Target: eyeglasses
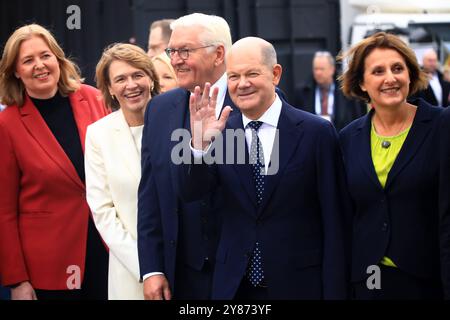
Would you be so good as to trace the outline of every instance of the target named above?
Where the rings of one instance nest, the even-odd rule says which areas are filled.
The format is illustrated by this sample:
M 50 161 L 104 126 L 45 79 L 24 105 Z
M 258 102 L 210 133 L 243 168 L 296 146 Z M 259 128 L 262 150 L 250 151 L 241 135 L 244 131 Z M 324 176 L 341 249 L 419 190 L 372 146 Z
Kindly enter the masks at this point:
M 168 57 L 171 58 L 173 57 L 175 53 L 178 53 L 179 57 L 184 60 L 187 60 L 189 57 L 189 53 L 199 49 L 215 46 L 213 45 L 206 45 L 208 46 L 204 46 L 195 48 L 184 48 L 178 49 L 170 48 L 166 48 L 165 51 Z

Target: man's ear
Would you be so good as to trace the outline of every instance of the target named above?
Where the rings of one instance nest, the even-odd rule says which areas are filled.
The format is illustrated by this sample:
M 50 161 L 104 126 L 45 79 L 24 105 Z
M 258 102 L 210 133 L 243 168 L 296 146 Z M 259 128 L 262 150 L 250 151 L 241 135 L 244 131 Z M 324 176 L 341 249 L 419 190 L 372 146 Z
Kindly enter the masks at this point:
M 225 49 L 223 45 L 218 45 L 216 49 L 216 56 L 214 64 L 215 66 L 219 66 L 219 65 L 223 64 L 225 57 Z
M 281 78 L 282 72 L 282 66 L 279 64 L 275 64 L 273 67 L 272 73 L 273 75 L 273 83 L 276 87 L 279 83 Z

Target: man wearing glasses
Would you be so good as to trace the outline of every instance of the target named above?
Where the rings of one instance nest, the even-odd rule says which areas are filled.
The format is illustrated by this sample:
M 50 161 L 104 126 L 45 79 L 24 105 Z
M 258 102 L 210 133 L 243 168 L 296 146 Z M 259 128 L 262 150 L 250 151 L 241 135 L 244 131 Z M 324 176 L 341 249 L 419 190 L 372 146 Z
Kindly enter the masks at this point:
M 229 26 L 223 18 L 217 16 L 194 13 L 180 18 L 171 23 L 172 34 L 166 52 L 176 73 L 180 87 L 155 97 L 151 100 L 146 113 L 142 144 L 142 173 L 138 197 L 138 245 L 140 270 L 144 283 L 144 295 L 146 299 L 209 299 L 210 295 L 215 253 L 220 229 L 218 217 L 214 215 L 217 198 L 212 199 L 209 195 L 200 201 L 185 203 L 179 198 L 177 190 L 179 189 L 176 173 L 176 166 L 171 157 L 172 149 L 180 141 L 171 141 L 171 134 L 178 129 L 190 129 L 189 118 L 189 99 L 196 86 L 203 87 L 207 81 L 219 90 L 217 101 L 216 116 L 220 116 L 223 106 L 229 105 L 235 109 L 227 91 L 227 81 L 225 71 L 225 53 L 232 45 Z

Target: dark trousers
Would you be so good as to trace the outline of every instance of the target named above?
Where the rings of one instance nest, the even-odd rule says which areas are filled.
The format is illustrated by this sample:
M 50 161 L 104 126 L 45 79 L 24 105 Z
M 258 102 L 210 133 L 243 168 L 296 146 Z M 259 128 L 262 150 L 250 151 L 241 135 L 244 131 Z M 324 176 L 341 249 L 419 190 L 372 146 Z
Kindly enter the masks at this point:
M 197 270 L 186 264 L 177 265 L 174 286 L 174 300 L 207 300 L 211 299 L 211 295 L 213 271 L 213 267 L 209 261 L 205 261 L 201 270 Z
M 244 276 L 234 298 L 234 300 L 265 300 L 269 299 L 268 294 L 268 286 L 264 283 L 261 284 L 255 287 L 249 281 L 246 276 Z
M 353 284 L 353 298 L 357 300 L 435 300 L 444 298 L 442 288 L 438 279 L 430 279 L 420 278 L 406 273 L 398 268 L 388 267 L 383 265 L 379 265 L 381 273 L 381 289 L 373 289 L 371 290 L 367 288 L 366 280 Z

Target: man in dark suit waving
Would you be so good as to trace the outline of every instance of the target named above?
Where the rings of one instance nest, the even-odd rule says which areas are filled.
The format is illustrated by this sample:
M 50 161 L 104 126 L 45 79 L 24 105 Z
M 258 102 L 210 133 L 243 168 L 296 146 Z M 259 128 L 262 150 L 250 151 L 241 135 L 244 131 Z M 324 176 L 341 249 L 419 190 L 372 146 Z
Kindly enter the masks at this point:
M 214 115 L 216 88 L 209 99 L 210 86 L 206 83 L 202 96 L 198 86 L 190 100 L 193 164 L 180 166 L 179 174 L 183 196 L 188 200 L 193 200 L 220 189 L 222 229 L 216 257 L 212 297 L 218 299 L 341 299 L 347 297 L 347 235 L 345 209 L 348 203 L 341 156 L 336 133 L 330 122 L 295 108 L 279 98 L 275 89 L 281 78 L 282 68 L 277 62 L 275 49 L 271 44 L 260 38 L 248 37 L 236 42 L 226 56 L 228 87 L 232 100 L 242 113 L 229 114 L 231 108 L 226 106 L 219 120 Z M 206 165 L 207 159 L 225 159 L 225 164 Z
M 171 25 L 172 33 L 166 52 L 169 56 L 177 76 L 180 87 L 155 97 L 151 101 L 146 112 L 142 143 L 142 176 L 139 188 L 138 201 L 138 250 L 141 275 L 144 281 L 144 299 L 210 299 L 213 265 L 220 224 L 214 213 L 214 202 L 206 195 L 197 201 L 190 203 L 182 201 L 177 193 L 178 181 L 175 177 L 175 163 L 171 160 L 173 147 L 177 145 L 177 129 L 189 129 L 189 98 L 195 86 L 210 82 L 219 92 L 219 104 L 214 113 L 218 117 L 224 105 L 232 104 L 228 94 L 225 70 L 225 52 L 231 45 L 231 38 L 229 26 L 223 18 L 216 16 L 194 13 L 175 20 Z

